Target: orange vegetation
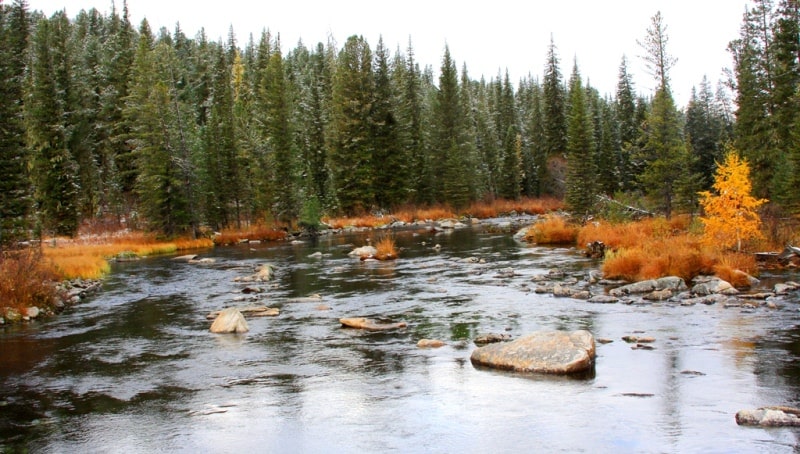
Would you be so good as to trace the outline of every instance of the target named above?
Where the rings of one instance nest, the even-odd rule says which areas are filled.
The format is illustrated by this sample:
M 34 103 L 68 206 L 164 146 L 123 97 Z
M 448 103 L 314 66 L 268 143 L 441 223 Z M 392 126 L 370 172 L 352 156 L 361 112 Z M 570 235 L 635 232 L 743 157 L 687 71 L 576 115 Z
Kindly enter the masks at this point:
M 3 307 L 15 309 L 20 315 L 26 315 L 26 308 L 32 306 L 43 308 L 51 308 L 56 299 L 55 287 L 46 284 L 57 280 L 56 274 L 42 263 L 38 251 L 32 250 L 9 252 L 0 255 L 0 301 Z
M 571 224 L 566 221 L 564 217 L 555 215 L 548 215 L 543 220 L 536 223 L 530 227 L 525 237 L 527 241 L 538 244 L 574 244 L 578 235 L 579 227 Z
M 554 198 L 522 198 L 517 200 L 496 200 L 489 202 L 474 202 L 465 210 L 465 214 L 475 218 L 483 219 L 497 217 L 503 215 L 507 215 L 511 213 L 536 215 L 555 211 L 563 207 L 563 202 Z
M 382 238 L 376 243 L 375 247 L 377 252 L 374 257 L 379 260 L 392 260 L 397 258 L 398 256 L 394 239 L 390 235 Z
M 591 223 L 583 227 L 578 235 L 578 245 L 584 245 L 596 241 L 602 241 L 608 247 L 603 267 L 604 274 L 607 278 L 634 281 L 672 275 L 681 277 L 688 282 L 697 275 L 714 274 L 736 286 L 745 286 L 747 278 L 742 272 L 752 274 L 756 272 L 755 258 L 750 255 L 721 252 L 704 244 L 700 235 L 691 232 L 690 225 L 691 219 L 686 216 L 671 219 L 657 218 L 622 224 L 612 224 L 604 222 Z
M 274 241 L 284 239 L 288 233 L 282 230 L 262 225 L 255 225 L 243 230 L 227 229 L 223 230 L 220 234 L 216 235 L 213 240 L 216 245 L 230 245 L 237 244 L 245 240 L 254 241 Z
M 155 237 L 141 232 L 129 232 L 131 233 L 85 237 L 74 239 L 58 239 L 43 241 L 42 250 L 45 260 L 61 278 L 68 279 L 78 278 L 95 279 L 100 277 L 109 271 L 108 260 L 116 257 L 129 258 L 161 254 L 167 254 L 182 250 L 213 247 L 213 242 L 209 239 L 178 239 L 165 241 L 159 240 Z

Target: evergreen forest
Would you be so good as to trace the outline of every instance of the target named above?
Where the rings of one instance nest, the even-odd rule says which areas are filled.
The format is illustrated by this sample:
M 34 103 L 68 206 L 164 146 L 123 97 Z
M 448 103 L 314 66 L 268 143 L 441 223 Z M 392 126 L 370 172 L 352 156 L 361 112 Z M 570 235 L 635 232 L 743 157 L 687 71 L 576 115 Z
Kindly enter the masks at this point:
M 214 42 L 202 31 L 190 38 L 180 28 L 152 30 L 147 21 L 131 24 L 126 3 L 107 14 L 85 9 L 70 19 L 63 10 L 48 17 L 29 9 L 25 1 L 0 2 L 0 242 L 4 245 L 41 235 L 75 235 L 83 223 L 106 223 L 175 236 L 263 223 L 295 226 L 327 214 L 348 215 L 381 212 L 408 205 L 464 207 L 474 201 L 548 196 L 563 198 L 569 211 L 584 219 L 603 213 L 601 201 L 613 199 L 666 215 L 699 212 L 699 193 L 711 189 L 714 173 L 727 148 L 735 148 L 751 164 L 754 195 L 771 201 L 763 208 L 779 218 L 800 215 L 800 2 L 796 0 L 754 0 L 743 16 L 739 37 L 729 44 L 732 63 L 727 79 L 714 84 L 703 77 L 683 109 L 675 105 L 668 73 L 677 59 L 669 53 L 667 24 L 658 12 L 643 28 L 641 46 L 649 70 L 658 87 L 650 97 L 637 94 L 624 55 L 619 60 L 616 92 L 600 94 L 575 62 L 565 74 L 556 43 L 550 42 L 541 74 L 513 82 L 506 72 L 488 80 L 471 78 L 466 65 L 458 66 L 446 46 L 437 69 L 416 60 L 411 40 L 405 49 L 389 49 L 382 40 L 369 44 L 361 35 L 285 50 L 278 35 L 267 30 L 240 43 L 232 28 L 226 41 Z

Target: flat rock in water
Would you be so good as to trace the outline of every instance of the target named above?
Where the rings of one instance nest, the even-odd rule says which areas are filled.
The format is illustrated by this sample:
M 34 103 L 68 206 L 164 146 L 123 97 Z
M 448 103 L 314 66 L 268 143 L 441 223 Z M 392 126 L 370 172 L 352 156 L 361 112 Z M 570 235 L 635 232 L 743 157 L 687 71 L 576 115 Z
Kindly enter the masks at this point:
M 800 409 L 791 407 L 779 407 L 764 407 L 753 410 L 742 410 L 736 413 L 736 422 L 740 425 L 768 427 L 781 427 L 800 426 Z
M 589 371 L 594 367 L 595 351 L 595 341 L 593 335 L 584 329 L 572 332 L 562 331 L 542 331 L 531 334 L 510 342 L 492 344 L 475 349 L 470 358 L 473 365 L 482 366 L 518 372 L 527 372 L 553 374 L 573 374 Z
M 348 255 L 350 256 L 363 258 L 375 256 L 378 252 L 376 248 L 370 245 L 366 245 L 368 246 L 363 246 L 355 249 L 351 251 Z
M 384 331 L 407 327 L 406 322 L 387 323 L 383 323 L 370 319 L 362 317 L 357 317 L 355 318 L 341 318 L 339 321 L 344 327 L 367 330 L 368 331 Z
M 189 262 L 197 259 L 198 255 L 194 254 L 189 254 L 191 255 L 184 255 L 175 257 L 171 260 L 176 261 Z
M 437 339 L 422 339 L 416 344 L 420 348 L 439 348 L 444 346 L 446 344 L 442 341 Z
M 226 308 L 219 313 L 210 328 L 211 333 L 243 333 L 249 331 L 248 325 L 242 313 L 236 308 Z

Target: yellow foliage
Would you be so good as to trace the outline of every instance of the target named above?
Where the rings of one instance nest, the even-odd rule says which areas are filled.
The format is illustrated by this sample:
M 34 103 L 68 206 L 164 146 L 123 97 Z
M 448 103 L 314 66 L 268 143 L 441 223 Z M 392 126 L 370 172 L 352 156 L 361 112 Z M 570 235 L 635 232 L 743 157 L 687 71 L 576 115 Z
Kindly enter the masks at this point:
M 701 197 L 700 203 L 706 215 L 700 218 L 704 226 L 704 243 L 722 248 L 728 248 L 735 247 L 737 251 L 741 250 L 743 241 L 761 237 L 760 226 L 760 218 L 756 210 L 760 206 L 765 203 L 766 199 L 757 199 L 751 195 L 750 169 L 746 161 L 740 158 L 738 153 L 731 147 L 727 153 L 724 161 L 717 169 L 713 186 L 715 194 L 705 191 L 698 193 Z

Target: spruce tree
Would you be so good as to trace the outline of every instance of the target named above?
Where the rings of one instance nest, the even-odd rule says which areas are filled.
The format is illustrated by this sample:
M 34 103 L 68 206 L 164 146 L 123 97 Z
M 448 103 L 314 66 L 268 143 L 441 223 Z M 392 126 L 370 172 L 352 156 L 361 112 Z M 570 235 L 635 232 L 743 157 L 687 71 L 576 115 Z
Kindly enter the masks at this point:
M 350 36 L 338 56 L 333 87 L 333 145 L 331 149 L 330 162 L 335 192 L 340 208 L 347 214 L 358 214 L 371 209 L 375 201 L 374 187 L 375 179 L 374 145 L 371 139 L 372 135 L 371 116 L 374 99 L 374 76 L 372 68 L 372 54 L 368 44 L 364 38 L 359 36 Z
M 639 175 L 639 180 L 648 195 L 669 219 L 673 211 L 678 182 L 687 175 L 687 155 L 684 141 L 680 114 L 675 106 L 669 83 L 669 71 L 675 62 L 666 49 L 668 39 L 661 15 L 657 13 L 652 19 L 651 24 L 647 31 L 646 39 L 642 44 L 646 53 L 644 58 L 658 86 L 647 120 L 644 145 L 637 155 L 643 170 Z
M 62 84 L 69 83 L 69 67 L 64 60 L 66 56 L 58 50 L 69 31 L 62 29 L 69 24 L 62 20 L 63 13 L 57 13 L 50 19 L 42 19 L 37 26 L 33 41 L 33 59 L 30 77 L 31 90 L 25 105 L 28 143 L 32 154 L 36 200 L 42 227 L 48 233 L 71 236 L 76 233 L 79 223 L 78 198 L 79 192 L 78 167 L 68 147 L 67 126 L 64 121 L 67 116 L 65 110 L 70 88 Z
M 552 37 L 548 51 L 543 84 L 544 137 L 548 166 L 545 174 L 544 183 L 545 193 L 557 196 L 563 196 L 563 182 L 560 182 L 561 176 L 552 172 L 557 170 L 557 165 L 550 167 L 551 159 L 555 164 L 562 160 L 566 151 L 566 143 L 567 133 L 565 92 L 560 69 L 560 63 Z
M 274 170 L 275 188 L 272 207 L 274 218 L 284 223 L 290 223 L 296 218 L 299 211 L 297 200 L 297 165 L 290 122 L 291 114 L 290 100 L 279 41 L 277 39 L 271 53 L 261 80 L 262 97 L 264 109 L 263 113 L 267 143 L 267 149 L 271 154 Z
M 28 155 L 25 143 L 25 130 L 23 119 L 24 82 L 29 35 L 29 17 L 25 1 L 16 1 L 12 6 L 0 4 L 0 116 L 4 125 L 0 129 L 0 248 L 25 238 L 28 232 L 31 202 L 28 168 Z
M 375 171 L 375 200 L 378 207 L 387 209 L 396 207 L 405 202 L 409 193 L 408 184 L 409 179 L 408 156 L 400 141 L 400 132 L 398 122 L 398 114 L 397 99 L 392 82 L 389 61 L 389 53 L 381 37 L 375 50 L 374 63 L 375 96 L 371 114 L 372 118 Z
M 576 62 L 570 79 L 570 105 L 567 136 L 567 166 L 565 203 L 570 211 L 584 221 L 592 214 L 597 191 L 595 182 L 597 177 L 596 158 L 596 146 L 594 140 L 594 128 L 590 110 L 587 104 L 586 96 Z

